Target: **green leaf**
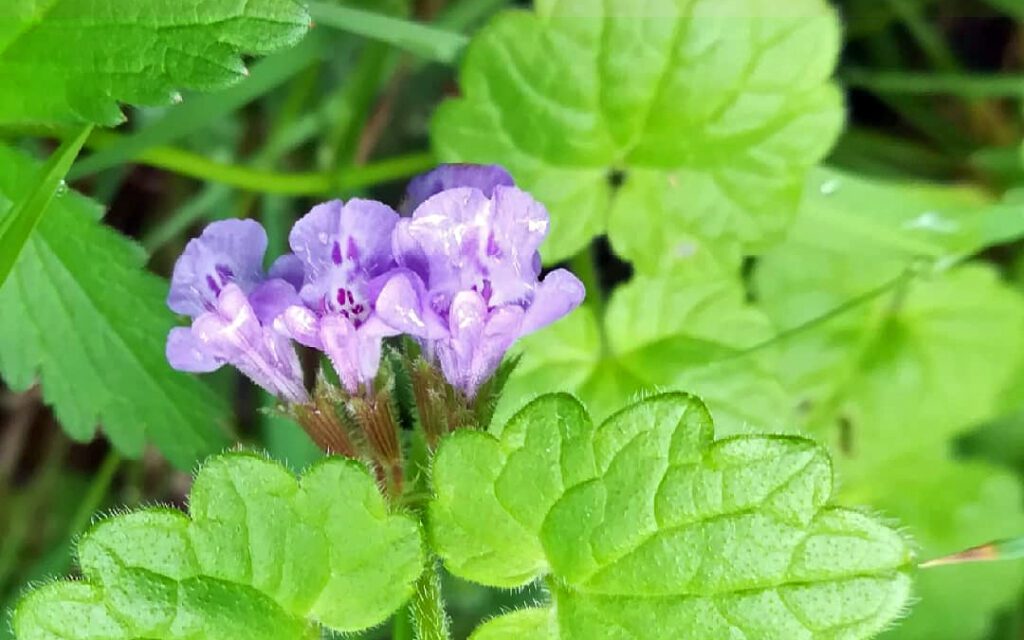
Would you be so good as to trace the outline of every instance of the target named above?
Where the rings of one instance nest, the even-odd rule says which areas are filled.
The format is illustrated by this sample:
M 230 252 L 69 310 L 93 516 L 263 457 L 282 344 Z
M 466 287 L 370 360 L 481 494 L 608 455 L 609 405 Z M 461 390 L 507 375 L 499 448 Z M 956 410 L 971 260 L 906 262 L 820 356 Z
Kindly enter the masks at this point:
M 1024 298 L 1003 283 L 993 269 L 978 263 L 921 272 L 889 293 L 780 344 L 778 362 L 786 364 L 778 370 L 802 407 L 804 427 L 832 446 L 844 475 L 853 484 L 884 469 L 892 459 L 911 449 L 935 447 L 1001 411 L 1000 395 L 1013 378 L 1024 356 Z M 781 329 L 797 326 L 893 278 L 918 254 L 938 259 L 972 252 L 977 245 L 971 234 L 937 239 L 899 222 L 920 215 L 917 209 L 901 210 L 898 205 L 920 200 L 921 192 L 888 189 L 891 203 L 876 214 L 879 198 L 861 198 L 858 209 L 813 206 L 798 219 L 788 240 L 763 258 L 755 278 L 762 307 Z M 957 199 L 946 193 L 947 207 Z
M 601 326 L 591 307 L 583 307 L 556 324 L 522 341 L 517 351 L 523 357 L 506 386 L 497 414 L 505 419 L 541 390 L 570 392 L 579 397 L 595 418 L 602 420 L 637 395 L 663 389 L 684 389 L 701 396 L 711 409 L 721 433 L 731 434 L 759 429 L 776 432 L 793 429 L 787 410 L 790 402 L 765 353 L 736 358 L 736 352 L 771 338 L 774 329 L 764 315 L 747 304 L 739 281 L 700 271 L 685 271 L 657 277 L 639 276 L 613 293 Z
M 843 118 L 841 97 L 830 81 L 840 42 L 838 22 L 828 4 L 820 0 L 658 0 L 638 9 L 632 0 L 538 1 L 535 12 L 507 11 L 474 36 L 459 75 L 464 97 L 442 104 L 432 125 L 432 139 L 440 157 L 447 161 L 494 162 L 506 165 L 522 186 L 535 194 L 552 212 L 552 228 L 545 259 L 553 263 L 577 253 L 596 235 L 608 232 L 616 251 L 647 271 L 674 264 L 691 252 L 694 237 L 735 259 L 735 245 L 757 246 L 778 236 L 794 214 L 807 169 L 823 157 L 839 133 Z M 623 172 L 624 184 L 616 190 L 609 179 L 612 172 Z
M 243 638 L 284 640 L 320 638 L 319 624 L 334 631 L 355 631 L 381 623 L 408 598 L 425 562 L 419 524 L 412 516 L 391 513 L 366 469 L 357 462 L 335 458 L 317 463 L 299 480 L 278 464 L 248 453 L 231 453 L 210 460 L 197 475 L 190 499 L 190 517 L 176 510 L 153 508 L 114 517 L 97 523 L 79 542 L 78 555 L 85 581 L 58 581 L 28 594 L 14 611 L 13 626 L 19 640 L 132 639 L 204 639 Z
M 1017 476 L 987 464 L 955 461 L 928 453 L 912 452 L 873 478 L 843 490 L 844 498 L 869 501 L 888 516 L 897 518 L 913 534 L 922 558 L 935 558 L 992 540 L 1019 535 L 1024 529 L 1024 492 Z M 893 640 L 976 640 L 993 637 L 988 634 L 994 614 L 1015 604 L 1024 585 L 1024 566 L 1019 561 L 939 567 L 922 571 L 915 577 L 915 596 L 919 599 L 907 619 L 882 637 Z
M 486 622 L 476 629 L 472 635 L 470 640 L 543 640 L 547 638 L 558 637 L 557 623 L 551 609 L 527 608 L 496 617 Z
M 77 135 L 65 141 L 51 156 L 47 163 L 41 167 L 38 178 L 28 192 L 8 214 L 0 220 L 0 287 L 4 283 L 28 238 L 37 225 L 59 189 L 63 187 L 63 180 L 81 148 L 91 131 L 91 126 L 86 126 Z
M 93 437 L 98 422 L 117 448 L 129 456 L 140 456 L 149 437 L 176 466 L 188 469 L 197 459 L 223 448 L 226 443 L 227 406 L 197 377 L 172 371 L 163 353 L 167 333 L 176 322 L 164 303 L 168 284 L 141 269 L 146 258 L 137 246 L 98 222 L 103 212 L 97 204 L 71 191 L 63 190 L 56 195 L 22 251 L 0 293 L 0 372 L 9 386 L 21 390 L 41 382 L 46 401 L 54 406 L 59 422 L 71 437 L 85 442 Z M 9 203 L 24 199 L 34 183 L 40 165 L 10 149 L 0 146 L 0 215 L 10 211 Z
M 911 551 L 901 535 L 861 512 L 831 506 L 832 467 L 825 451 L 806 439 L 784 436 L 742 436 L 715 441 L 709 412 L 696 398 L 683 394 L 662 394 L 626 408 L 595 429 L 581 405 L 569 396 L 556 394 L 541 397 L 493 433 L 461 431 L 443 441 L 435 458 L 433 480 L 435 497 L 430 506 L 430 533 L 436 550 L 453 574 L 492 586 L 513 587 L 547 575 L 557 618 L 545 632 L 538 614 L 517 614 L 511 629 L 532 631 L 527 637 L 597 639 L 647 636 L 656 627 L 660 636 L 699 639 L 750 637 L 769 639 L 868 638 L 898 617 L 909 596 Z M 509 635 L 488 631 L 493 639 Z
M 1024 6 L 1022 6 L 1015 0 L 984 0 L 989 4 L 998 10 L 1002 11 L 1007 15 L 1015 18 L 1019 20 L 1024 20 Z
M 791 245 L 810 246 L 838 254 L 852 254 L 889 264 L 897 263 L 896 270 L 913 258 L 928 258 L 939 263 L 950 263 L 974 254 L 987 247 L 1016 240 L 1024 235 L 1024 204 L 1009 198 L 1000 203 L 993 202 L 987 194 L 975 187 L 942 185 L 923 182 L 903 182 L 864 178 L 833 169 L 818 168 L 810 175 L 801 208 L 804 212 L 791 229 L 786 241 Z
M 0 124 L 33 124 L 97 123 L 111 126 L 123 120 L 117 102 L 151 105 L 171 103 L 179 89 L 211 90 L 221 88 L 245 75 L 241 54 L 264 54 L 294 44 L 308 29 L 309 16 L 297 0 L 209 0 L 187 3 L 125 3 L 114 0 L 13 0 L 0 9 L 0 86 L 19 88 L 0 94 Z
M 191 95 L 180 104 L 173 106 L 152 120 L 134 123 L 133 130 L 109 145 L 93 151 L 90 155 L 75 163 L 69 174 L 72 179 L 78 179 L 135 160 L 148 149 L 173 142 L 200 132 L 208 135 L 210 127 L 219 120 L 237 112 L 241 107 L 264 95 L 293 77 L 320 57 L 326 48 L 326 38 L 314 32 L 296 46 L 261 60 L 252 66 L 251 73 L 240 82 L 223 91 L 207 95 Z
M 331 2 L 315 1 L 310 4 L 310 10 L 315 20 L 321 24 L 390 44 L 432 61 L 449 64 L 453 62 L 469 40 L 462 34 L 409 20 L 390 16 L 378 12 L 343 6 Z

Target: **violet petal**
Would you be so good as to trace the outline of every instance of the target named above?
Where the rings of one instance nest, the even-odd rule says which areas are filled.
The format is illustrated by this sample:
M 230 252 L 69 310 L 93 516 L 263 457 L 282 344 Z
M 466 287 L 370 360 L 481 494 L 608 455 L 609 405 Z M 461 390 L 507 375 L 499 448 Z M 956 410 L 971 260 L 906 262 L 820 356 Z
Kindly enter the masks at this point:
M 365 334 L 345 318 L 337 315 L 329 315 L 321 319 L 321 338 L 326 352 L 347 391 L 353 394 L 358 393 L 360 386 L 371 384 L 377 373 L 381 354 L 382 337 Z
M 218 370 L 225 362 L 213 356 L 193 334 L 191 328 L 185 327 L 175 327 L 169 332 L 165 351 L 167 359 L 171 367 L 177 370 L 194 373 L 206 373 Z
M 246 292 L 259 282 L 262 276 L 262 261 L 267 245 L 267 237 L 262 225 L 252 220 L 229 219 L 215 222 L 207 226 L 200 237 L 191 240 L 175 264 L 167 301 L 169 307 L 174 311 L 194 318 L 215 307 L 218 295 L 228 283 L 236 283 Z
M 256 286 L 249 294 L 248 300 L 261 324 L 266 325 L 271 325 L 275 319 L 288 307 L 302 303 L 294 287 L 283 279 L 270 279 Z
M 558 269 L 549 273 L 536 289 L 533 300 L 527 310 L 522 324 L 521 335 L 526 335 L 542 328 L 558 320 L 568 314 L 583 302 L 585 295 L 585 288 L 581 281 L 572 273 L 564 269 Z
M 514 180 L 503 167 L 495 165 L 459 164 L 445 164 L 415 178 L 410 181 L 407 188 L 406 198 L 402 206 L 403 213 L 411 213 L 421 204 L 432 196 L 445 190 L 461 187 L 470 187 L 478 189 L 483 192 L 485 196 L 490 197 L 495 187 L 500 185 L 513 186 Z
M 320 337 L 320 321 L 318 316 L 306 307 L 302 305 L 295 305 L 289 307 L 274 320 L 274 329 L 280 333 L 293 339 L 305 346 L 316 349 L 323 350 L 323 344 Z
M 376 299 L 375 306 L 376 315 L 384 322 L 396 330 L 422 339 L 433 340 L 445 337 L 449 333 L 441 320 L 428 304 L 426 291 L 422 282 L 416 274 L 406 270 L 396 270 L 380 291 Z
M 294 253 L 287 253 L 278 257 L 271 266 L 268 272 L 268 278 L 278 278 L 286 281 L 297 291 L 302 287 L 304 280 L 304 267 L 302 262 Z
M 306 266 L 306 283 L 314 280 L 329 270 L 340 267 L 348 271 L 358 271 L 364 274 L 377 275 L 394 264 L 391 254 L 391 232 L 398 219 L 398 214 L 384 204 L 370 200 L 352 199 L 346 203 L 336 200 L 318 205 L 296 223 L 289 236 L 289 243 L 295 254 Z

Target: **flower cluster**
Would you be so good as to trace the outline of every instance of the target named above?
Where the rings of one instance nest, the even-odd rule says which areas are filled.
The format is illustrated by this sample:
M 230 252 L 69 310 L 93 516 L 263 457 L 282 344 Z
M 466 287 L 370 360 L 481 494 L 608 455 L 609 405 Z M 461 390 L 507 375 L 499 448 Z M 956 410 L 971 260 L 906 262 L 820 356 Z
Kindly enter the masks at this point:
M 292 253 L 279 257 L 265 274 L 262 266 L 268 238 L 260 224 L 246 219 L 214 222 L 198 238 L 191 241 L 175 266 L 168 303 L 172 310 L 193 318 L 192 326 L 172 329 L 167 341 L 167 357 L 174 369 L 207 373 L 229 363 L 259 385 L 291 404 L 306 404 L 310 401 L 293 341 L 326 353 L 349 395 L 372 393 L 384 339 L 404 333 L 418 340 L 425 358 L 439 366 L 448 382 L 471 401 L 515 340 L 560 318 L 580 304 L 585 294 L 581 282 L 566 270 L 553 270 L 542 279 L 538 248 L 547 234 L 549 221 L 545 207 L 517 187 L 503 169 L 491 166 L 446 165 L 411 181 L 403 210 L 412 215 L 404 218 L 384 204 L 369 200 L 332 201 L 316 206 L 295 224 L 288 239 Z

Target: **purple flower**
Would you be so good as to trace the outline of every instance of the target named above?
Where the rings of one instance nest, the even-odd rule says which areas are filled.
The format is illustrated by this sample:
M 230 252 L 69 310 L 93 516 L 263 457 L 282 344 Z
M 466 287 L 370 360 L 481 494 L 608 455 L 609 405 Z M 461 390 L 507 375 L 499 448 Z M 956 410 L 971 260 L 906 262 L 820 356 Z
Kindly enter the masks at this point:
M 480 385 L 494 373 L 512 342 L 564 316 L 584 300 L 584 285 L 567 270 L 555 270 L 539 282 L 540 262 L 538 248 L 548 232 L 549 217 L 544 207 L 524 191 L 504 184 L 491 167 L 481 167 L 475 172 L 468 167 L 443 167 L 418 180 L 431 184 L 451 182 L 453 170 L 473 186 L 449 188 L 430 197 L 417 207 L 411 218 L 400 220 L 393 233 L 393 252 L 401 269 L 390 277 L 376 300 L 377 315 L 393 327 L 418 338 L 429 356 L 435 356 L 449 382 L 473 399 Z M 490 195 L 475 185 L 489 186 Z
M 374 312 L 374 304 L 384 275 L 395 267 L 391 249 L 391 234 L 399 215 L 386 205 L 369 200 L 353 199 L 345 203 L 337 200 L 318 205 L 294 225 L 289 240 L 295 258 L 281 260 L 280 273 L 295 273 L 294 259 L 302 268 L 301 304 L 290 305 L 275 323 L 280 331 L 303 344 L 323 351 L 327 354 L 346 389 L 353 394 L 373 382 L 379 366 L 382 338 L 399 333 L 381 321 Z
M 298 300 L 294 287 L 281 278 L 263 279 L 262 261 L 267 245 L 267 236 L 262 226 L 252 220 L 226 220 L 211 223 L 198 238 L 190 241 L 175 265 L 167 305 L 176 312 L 193 318 L 192 326 L 171 329 L 166 346 L 166 357 L 173 368 L 190 372 L 211 372 L 226 364 L 234 366 L 264 389 L 291 402 L 304 404 L 309 398 L 303 384 L 301 367 L 291 342 L 272 329 L 273 319 Z
M 448 164 L 412 179 L 407 186 L 407 192 L 402 208 L 403 214 L 410 214 L 430 197 L 448 189 L 463 187 L 473 187 L 483 192 L 485 196 L 491 197 L 496 186 L 515 186 L 511 176 L 503 167 L 496 165 Z

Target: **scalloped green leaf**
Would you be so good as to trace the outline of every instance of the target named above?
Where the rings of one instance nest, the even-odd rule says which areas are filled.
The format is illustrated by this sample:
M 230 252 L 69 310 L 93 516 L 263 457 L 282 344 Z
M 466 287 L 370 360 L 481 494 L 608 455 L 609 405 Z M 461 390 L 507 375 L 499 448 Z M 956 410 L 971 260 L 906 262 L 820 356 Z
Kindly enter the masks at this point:
M 541 612 L 516 612 L 514 619 L 488 622 L 478 638 L 502 638 L 521 631 L 526 638 L 599 639 L 646 636 L 656 627 L 660 636 L 705 640 L 749 637 L 783 640 L 866 638 L 888 626 L 901 612 L 909 596 L 912 553 L 904 537 L 865 513 L 832 506 L 832 469 L 827 453 L 811 441 L 791 436 L 739 436 L 715 441 L 710 415 L 702 403 L 687 394 L 655 396 L 622 410 L 594 429 L 583 407 L 569 395 L 553 394 L 535 400 L 504 426 L 488 433 L 461 431 L 443 441 L 435 458 L 429 524 L 433 546 L 454 575 L 495 587 L 515 587 L 545 576 L 552 593 L 554 617 L 547 626 Z
M 13 624 L 18 640 L 126 640 L 140 638 L 156 640 L 222 640 L 228 638 L 290 640 L 320 638 L 320 627 L 336 631 L 356 631 L 381 623 L 409 598 L 425 561 L 419 522 L 411 516 L 391 512 L 366 468 L 354 461 L 331 457 L 312 466 L 299 480 L 279 464 L 250 453 L 230 453 L 211 459 L 198 473 L 190 497 L 190 515 L 171 509 L 153 508 L 111 517 L 93 526 L 78 543 L 78 557 L 85 580 L 55 582 L 27 594 L 14 611 Z
M 842 97 L 830 81 L 840 44 L 839 22 L 830 6 L 821 0 L 658 0 L 639 6 L 631 0 L 540 0 L 533 12 L 507 11 L 473 37 L 459 74 L 463 97 L 443 103 L 432 124 L 432 140 L 439 156 L 446 161 L 493 162 L 505 165 L 521 184 L 549 207 L 553 221 L 544 259 L 553 263 L 579 252 L 593 237 L 608 232 L 616 250 L 647 272 L 676 264 L 707 246 L 718 260 L 736 261 L 741 247 L 756 247 L 778 237 L 794 215 L 806 172 L 826 154 L 842 128 Z M 612 174 L 625 179 L 617 189 Z
M 602 324 L 588 305 L 548 328 L 524 339 L 517 349 L 521 359 L 504 390 L 497 413 L 499 420 L 508 418 L 540 390 L 569 392 L 579 397 L 595 419 L 600 420 L 644 392 L 684 388 L 702 397 L 711 409 L 720 433 L 732 434 L 754 430 L 777 432 L 792 429 L 787 414 L 790 401 L 771 365 L 771 354 L 764 352 L 739 358 L 732 357 L 739 351 L 771 338 L 774 328 L 762 312 L 747 304 L 739 281 L 697 269 L 655 277 L 639 276 L 612 294 Z
M 171 103 L 179 89 L 211 90 L 220 88 L 246 75 L 241 54 L 265 54 L 296 43 L 309 28 L 309 15 L 298 0 L 191 0 L 187 2 L 124 2 L 117 0 L 7 0 L 0 10 L 0 87 L 18 87 L 16 91 L 0 91 L 0 124 L 40 124 L 95 123 L 113 125 L 124 120 L 117 103 L 154 105 Z

